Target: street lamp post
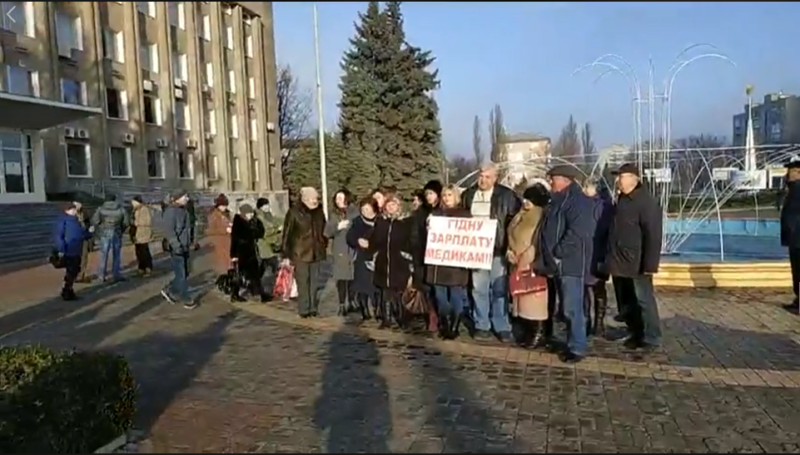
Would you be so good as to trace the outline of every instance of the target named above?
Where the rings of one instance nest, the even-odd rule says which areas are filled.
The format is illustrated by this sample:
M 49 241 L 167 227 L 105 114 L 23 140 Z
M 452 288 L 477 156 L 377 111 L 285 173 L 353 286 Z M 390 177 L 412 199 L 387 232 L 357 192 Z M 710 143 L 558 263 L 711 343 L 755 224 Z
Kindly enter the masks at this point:
M 318 121 L 318 140 L 319 150 L 322 206 L 326 217 L 328 216 L 328 198 L 325 139 L 323 103 L 322 98 L 321 70 L 320 57 L 319 31 L 318 20 L 317 3 L 313 3 L 313 16 L 314 38 L 315 55 L 316 77 L 316 94 Z

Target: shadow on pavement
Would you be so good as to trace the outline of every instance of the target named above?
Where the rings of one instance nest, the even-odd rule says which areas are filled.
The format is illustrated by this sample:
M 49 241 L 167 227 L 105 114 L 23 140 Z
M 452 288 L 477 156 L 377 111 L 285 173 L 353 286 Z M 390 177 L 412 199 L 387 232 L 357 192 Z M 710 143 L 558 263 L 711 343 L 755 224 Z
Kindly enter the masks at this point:
M 380 354 L 373 340 L 365 341 L 363 335 L 340 332 L 335 332 L 329 341 L 329 358 L 323 373 L 322 395 L 316 400 L 313 423 L 326 437 L 325 453 L 389 453 L 388 443 L 392 433 L 392 420 L 387 382 L 378 371 L 381 361 Z

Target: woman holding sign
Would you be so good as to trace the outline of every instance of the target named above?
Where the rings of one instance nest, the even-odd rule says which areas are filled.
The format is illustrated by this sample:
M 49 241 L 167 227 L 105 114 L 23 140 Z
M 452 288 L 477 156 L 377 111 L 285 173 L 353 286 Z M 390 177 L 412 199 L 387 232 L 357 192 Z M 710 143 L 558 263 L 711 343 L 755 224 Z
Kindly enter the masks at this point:
M 460 324 L 461 315 L 467 303 L 468 296 L 467 291 L 470 273 L 469 269 L 456 267 L 432 265 L 427 265 L 425 269 L 425 282 L 433 287 L 435 297 L 437 305 L 439 320 L 439 337 L 446 339 L 453 339 L 457 337 Z M 460 198 L 458 188 L 454 185 L 450 185 L 441 190 L 441 204 L 431 212 L 431 216 L 466 218 L 471 218 L 470 210 L 460 207 Z
M 401 329 L 404 324 L 404 310 L 402 300 L 403 291 L 410 285 L 412 266 L 411 245 L 412 233 L 414 228 L 413 219 L 406 216 L 401 209 L 402 200 L 393 192 L 386 195 L 382 214 L 377 217 L 372 234 L 366 245 L 370 253 L 375 254 L 375 262 L 373 282 L 381 291 L 381 298 L 379 304 L 377 316 L 381 319 L 380 328 L 387 328 L 393 319 Z

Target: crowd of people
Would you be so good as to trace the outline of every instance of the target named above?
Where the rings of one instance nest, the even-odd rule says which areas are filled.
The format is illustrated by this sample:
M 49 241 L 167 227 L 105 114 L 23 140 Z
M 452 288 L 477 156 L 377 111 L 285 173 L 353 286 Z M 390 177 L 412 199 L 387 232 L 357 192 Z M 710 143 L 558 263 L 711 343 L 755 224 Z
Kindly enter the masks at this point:
M 319 285 L 324 263 L 330 260 L 341 316 L 356 312 L 363 320 L 376 319 L 382 328 L 407 324 L 404 296 L 410 288 L 428 297 L 435 308 L 437 329 L 441 338 L 455 339 L 464 325 L 476 339 L 492 339 L 557 351 L 564 362 L 578 362 L 588 353 L 588 336 L 604 334 L 608 298 L 606 288 L 611 280 L 618 306 L 616 319 L 626 324 L 630 334 L 624 343 L 627 348 L 651 350 L 661 342 L 660 320 L 651 277 L 658 271 L 661 248 L 662 212 L 656 200 L 642 184 L 637 166 L 624 165 L 615 171 L 617 187 L 613 191 L 586 178 L 573 166 L 554 166 L 547 174 L 547 180 L 532 185 L 519 194 L 498 182 L 498 168 L 490 164 L 481 168 L 476 184 L 463 190 L 432 181 L 412 196 L 411 210 L 406 212 L 404 201 L 395 188 L 383 187 L 356 201 L 345 188 L 334 193 L 332 211 L 326 218 L 316 189 L 304 187 L 283 220 L 271 215 L 268 199 L 259 199 L 254 206 L 242 203 L 232 215 L 227 197 L 217 196 L 204 233 L 213 250 L 213 267 L 221 277 L 227 277 L 225 289 L 232 300 L 255 299 L 270 301 L 262 283 L 265 272 L 291 266 L 297 289 L 297 312 L 302 319 L 319 315 Z M 86 241 L 93 237 L 99 241 L 101 253 L 100 279 L 105 279 L 107 255 L 112 255 L 112 278 L 121 279 L 119 257 L 123 233 L 129 231 L 136 246 L 139 270 L 144 276 L 153 269 L 149 246 L 155 224 L 153 212 L 138 198 L 134 198 L 132 218 L 112 196 L 89 220 L 82 216 L 80 204 L 70 203 L 57 224 L 55 250 L 66 271 L 62 296 L 69 301 L 76 297 L 72 287 L 86 265 Z M 425 259 L 431 216 L 497 220 L 491 265 L 487 270 L 428 264 Z M 189 257 L 195 244 L 193 208 L 186 192 L 175 192 L 163 206 L 158 224 L 163 234 L 163 249 L 169 253 L 174 279 L 161 293 L 166 300 L 194 308 L 188 289 Z M 508 281 L 522 275 L 541 277 L 547 292 L 512 292 Z M 566 322 L 566 345 L 554 342 L 555 323 Z

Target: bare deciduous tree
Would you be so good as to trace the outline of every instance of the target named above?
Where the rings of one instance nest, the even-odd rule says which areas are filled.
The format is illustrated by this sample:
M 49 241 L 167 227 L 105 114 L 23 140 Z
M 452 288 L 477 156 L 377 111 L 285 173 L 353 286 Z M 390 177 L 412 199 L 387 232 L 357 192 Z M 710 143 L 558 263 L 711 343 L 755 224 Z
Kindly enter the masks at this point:
M 291 154 L 297 147 L 298 142 L 308 136 L 309 121 L 312 113 L 311 102 L 311 94 L 309 90 L 302 87 L 289 66 L 279 66 L 276 91 L 278 106 L 278 125 L 280 136 L 280 144 L 282 152 L 281 165 L 282 172 L 285 172 L 290 160 Z

